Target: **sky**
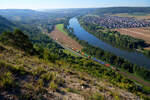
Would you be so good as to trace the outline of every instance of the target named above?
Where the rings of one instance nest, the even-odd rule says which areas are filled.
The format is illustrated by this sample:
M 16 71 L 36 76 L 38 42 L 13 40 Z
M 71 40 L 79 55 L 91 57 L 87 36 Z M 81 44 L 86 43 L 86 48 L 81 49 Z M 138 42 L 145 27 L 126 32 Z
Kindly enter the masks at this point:
M 59 8 L 57 9 L 64 8 L 89 8 L 106 7 L 118 7 L 122 6 L 139 7 L 139 6 L 142 7 L 149 6 L 150 8 L 150 0 L 0 0 L 0 9 L 54 9 Z

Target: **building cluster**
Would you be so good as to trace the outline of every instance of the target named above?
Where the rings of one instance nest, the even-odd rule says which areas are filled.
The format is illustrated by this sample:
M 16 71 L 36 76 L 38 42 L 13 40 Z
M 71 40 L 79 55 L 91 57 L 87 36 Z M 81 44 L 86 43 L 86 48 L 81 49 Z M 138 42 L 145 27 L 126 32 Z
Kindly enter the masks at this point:
M 88 16 L 84 18 L 84 22 L 93 23 L 97 24 L 98 25 L 103 26 L 103 27 L 112 29 L 115 28 L 133 28 L 142 27 L 146 27 L 150 26 L 150 22 L 144 20 L 140 20 L 133 18 L 129 17 L 125 17 L 111 16 L 96 17 L 90 16 Z

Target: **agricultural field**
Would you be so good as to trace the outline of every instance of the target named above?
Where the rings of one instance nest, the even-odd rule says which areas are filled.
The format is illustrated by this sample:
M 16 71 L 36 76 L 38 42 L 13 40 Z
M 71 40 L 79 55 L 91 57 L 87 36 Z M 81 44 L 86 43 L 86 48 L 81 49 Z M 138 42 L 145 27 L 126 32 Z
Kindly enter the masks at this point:
M 150 27 L 146 27 L 142 28 L 124 28 L 116 29 L 112 29 L 113 31 L 117 31 L 121 33 L 122 34 L 131 36 L 137 38 L 145 40 L 149 45 L 150 43 Z
M 144 19 L 145 20 L 150 20 L 150 14 L 144 14 L 140 13 L 134 14 L 122 13 L 117 14 L 111 15 L 113 16 L 126 17 L 133 17 L 140 20 Z
M 67 35 L 67 33 L 68 32 L 64 31 L 63 26 L 64 28 L 64 24 L 59 24 L 55 26 L 57 27 L 56 28 L 62 32 Z
M 67 33 L 63 30 L 63 24 L 58 24 L 58 26 L 57 24 L 54 30 L 55 31 L 52 31 L 49 35 L 50 37 L 62 44 L 70 48 L 74 48 L 80 50 L 83 48 L 80 44 L 68 36 L 67 37 Z

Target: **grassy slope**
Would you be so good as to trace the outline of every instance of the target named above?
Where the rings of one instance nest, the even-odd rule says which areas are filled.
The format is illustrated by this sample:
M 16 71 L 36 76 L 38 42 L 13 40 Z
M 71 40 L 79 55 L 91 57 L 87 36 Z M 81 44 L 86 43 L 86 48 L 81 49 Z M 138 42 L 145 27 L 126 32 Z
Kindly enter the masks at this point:
M 125 99 L 125 100 L 131 98 L 137 99 L 137 98 L 134 94 L 130 93 L 125 90 L 119 88 L 112 84 L 107 80 L 110 76 L 106 74 L 106 79 L 103 76 L 100 80 L 99 80 L 97 76 L 101 76 L 102 73 L 100 74 L 97 69 L 99 69 L 104 70 L 104 71 L 109 73 L 109 70 L 104 67 L 103 65 L 97 64 L 94 62 L 87 59 L 82 58 L 69 57 L 71 58 L 58 59 L 54 61 L 50 58 L 55 56 L 49 54 L 44 51 L 44 59 L 40 59 L 36 56 L 32 56 L 27 54 L 21 49 L 17 49 L 14 47 L 4 45 L 0 43 L 0 53 L 1 51 L 0 60 L 0 100 L 7 100 L 11 99 L 16 100 L 33 100 L 42 99 L 47 100 L 51 99 L 56 100 L 65 99 L 69 98 L 69 100 L 99 100 L 99 98 L 105 98 L 108 100 L 115 100 L 116 98 Z M 21 37 L 22 32 L 21 34 L 16 34 L 16 35 Z M 20 43 L 25 42 L 24 40 Z M 95 74 L 96 76 L 97 77 L 93 77 Z M 45 58 L 49 58 L 50 59 L 45 59 Z M 15 43 L 15 41 L 11 42 Z M 116 75 L 118 75 L 117 72 Z M 7 36 L 6 34 L 5 37 Z
M 68 33 L 65 31 L 64 31 L 63 27 L 64 29 L 64 24 L 59 24 L 55 26 L 57 27 L 56 28 L 62 32 L 67 35 Z
M 0 63 L 0 67 L 0 71 L 4 70 L 4 69 L 1 69 L 2 67 L 2 62 L 5 63 L 3 66 L 5 65 L 5 70 L 8 74 L 0 74 L 7 76 L 6 78 L 11 79 L 9 81 L 5 79 L 0 81 L 1 84 L 2 82 L 9 90 L 5 89 L 5 92 L 4 90 L 0 90 L 0 99 L 8 99 L 13 98 L 14 100 L 17 98 L 24 100 L 22 99 L 32 99 L 30 98 L 39 99 L 46 99 L 50 98 L 54 100 L 57 100 L 61 98 L 69 98 L 70 100 L 74 99 L 75 100 L 81 100 L 79 99 L 86 100 L 100 100 L 98 99 L 92 99 L 95 98 L 103 98 L 103 94 L 107 100 L 114 100 L 117 98 L 124 99 L 131 98 L 135 98 L 136 100 L 136 96 L 116 87 L 111 84 L 103 79 L 99 80 L 93 77 L 92 77 L 84 72 L 82 72 L 72 69 L 66 66 L 69 66 L 67 62 L 61 61 L 57 61 L 57 63 L 48 62 L 40 59 L 34 56 L 26 56 L 23 51 L 20 51 L 0 44 L 1 47 L 6 49 L 1 50 Z M 9 88 L 13 88 L 13 91 Z

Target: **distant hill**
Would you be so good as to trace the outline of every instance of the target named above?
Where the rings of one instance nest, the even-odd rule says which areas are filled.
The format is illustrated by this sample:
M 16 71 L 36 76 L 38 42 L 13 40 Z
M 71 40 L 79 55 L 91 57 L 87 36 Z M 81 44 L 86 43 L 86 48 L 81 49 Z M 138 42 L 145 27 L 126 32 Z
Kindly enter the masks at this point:
M 109 13 L 110 14 L 123 13 L 150 13 L 150 7 L 110 7 L 108 8 L 100 8 L 96 10 L 95 10 L 94 14 L 105 14 Z
M 23 21 L 21 20 L 25 21 L 29 19 L 40 19 L 45 18 L 44 14 L 40 12 L 28 9 L 1 9 L 0 11 L 0 15 L 1 15 L 7 18 L 8 19 L 15 21 Z
M 36 13 L 36 11 L 35 10 L 27 9 L 0 9 L 0 12 L 3 13 Z
M 44 12 L 57 13 L 70 13 L 83 14 L 90 13 L 96 10 L 96 8 L 74 8 L 70 9 L 42 9 L 38 11 Z
M 8 19 L 14 21 L 21 21 L 25 22 L 33 20 L 38 20 L 45 19 L 43 20 L 47 19 L 45 20 L 55 17 L 60 17 L 58 18 L 66 16 L 68 17 L 69 16 L 77 16 L 82 14 L 91 13 L 96 10 L 93 10 L 95 9 L 89 8 L 87 9 L 66 9 L 50 10 L 51 9 L 41 10 L 37 11 L 28 9 L 1 9 L 0 11 L 0 15 L 7 18 Z
M 80 9 L 82 8 L 74 9 L 55 9 L 53 10 L 49 9 L 41 10 L 37 11 L 29 9 L 1 9 L 0 11 L 0 15 L 7 18 L 7 19 L 15 21 L 24 21 L 24 22 L 32 20 L 47 19 L 49 19 L 51 17 L 55 17 L 68 16 L 72 15 L 76 16 L 85 14 L 89 13 L 100 14 L 105 14 L 110 13 L 108 14 L 123 13 L 150 13 L 150 7 L 111 7 L 107 8 L 84 8 Z
M 16 26 L 11 22 L 9 21 L 5 18 L 1 16 L 0 17 L 0 33 L 6 30 L 12 30 L 13 28 L 14 27 Z

